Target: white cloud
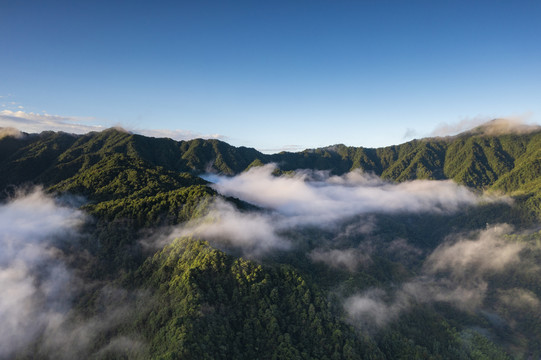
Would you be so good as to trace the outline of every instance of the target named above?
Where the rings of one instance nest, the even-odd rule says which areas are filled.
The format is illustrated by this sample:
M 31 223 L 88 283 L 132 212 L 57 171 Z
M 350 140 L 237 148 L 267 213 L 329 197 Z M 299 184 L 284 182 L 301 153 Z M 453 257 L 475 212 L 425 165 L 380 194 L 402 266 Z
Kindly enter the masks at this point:
M 96 338 L 125 321 L 133 311 L 136 302 L 145 303 L 148 296 L 142 292 L 133 292 L 106 286 L 95 292 L 97 304 L 102 311 L 91 317 L 83 320 L 72 313 L 72 299 L 81 288 L 90 284 L 84 284 L 63 261 L 63 252 L 54 245 L 58 239 L 75 241 L 79 235 L 78 228 L 85 220 L 85 215 L 80 211 L 60 204 L 46 195 L 39 188 L 29 193 L 23 194 L 0 206 L 0 312 L 0 359 L 11 358 L 17 355 L 32 356 L 29 352 L 30 346 L 37 346 L 41 354 L 48 358 L 62 359 L 85 358 L 91 357 Z M 134 354 L 145 349 L 144 343 L 124 337 L 110 339 L 109 344 L 99 351 L 110 354 L 117 353 Z M 129 343 L 135 347 L 126 348 Z
M 259 254 L 276 249 L 286 249 L 292 245 L 287 236 L 287 231 L 295 228 L 308 226 L 327 227 L 357 215 L 378 212 L 388 213 L 405 212 L 455 212 L 460 206 L 476 204 L 481 199 L 466 188 L 447 181 L 415 181 L 398 184 L 387 183 L 374 176 L 354 172 L 341 176 L 331 176 L 323 172 L 300 171 L 291 176 L 273 177 L 274 165 L 254 168 L 235 177 L 212 176 L 208 179 L 215 181 L 214 188 L 224 195 L 232 196 L 267 209 L 260 212 L 240 212 L 230 204 L 219 200 L 210 205 L 206 216 L 182 225 L 160 240 L 153 241 L 160 245 L 182 236 L 196 236 L 218 244 L 226 244 L 240 247 L 248 254 Z M 312 260 L 353 271 L 359 266 L 371 262 L 369 249 L 360 246 L 355 249 L 317 249 L 310 254 Z M 375 229 L 373 219 L 369 216 L 345 227 L 344 233 L 337 234 L 336 241 L 341 237 L 368 234 Z M 396 240 L 391 249 L 405 251 L 408 242 Z
M 541 302 L 534 292 L 529 290 L 520 288 L 512 288 L 514 289 L 500 290 L 499 293 L 499 298 L 502 302 L 504 304 L 516 310 L 522 311 L 524 313 L 532 312 L 538 314 L 541 309 Z
M 263 153 L 270 154 L 284 152 L 298 152 L 303 150 L 303 149 L 300 145 L 296 145 L 292 144 L 290 145 L 285 145 L 281 147 L 277 148 L 272 148 L 258 149 L 259 151 Z
M 323 225 L 355 215 L 378 212 L 390 213 L 403 212 L 450 212 L 458 210 L 460 206 L 476 204 L 481 199 L 464 187 L 449 181 L 436 181 L 418 180 L 396 184 L 388 183 L 376 177 L 355 171 L 342 176 L 329 176 L 320 172 L 300 171 L 291 176 L 272 176 L 275 168 L 273 164 L 254 168 L 235 177 L 213 177 L 216 182 L 213 187 L 222 194 L 236 197 L 253 204 L 274 210 L 288 217 L 290 222 L 300 224 Z
M 453 279 L 463 282 L 468 281 L 472 281 L 489 273 L 501 271 L 507 266 L 515 264 L 520 261 L 519 253 L 524 248 L 524 244 L 509 242 L 504 240 L 503 235 L 510 232 L 511 228 L 507 225 L 498 225 L 490 228 L 480 233 L 477 239 L 461 239 L 456 242 L 446 242 L 439 246 L 427 259 L 425 265 L 428 272 L 434 274 L 445 272 L 450 274 Z
M 242 248 L 244 252 L 250 255 L 258 255 L 271 250 L 289 248 L 290 244 L 286 239 L 279 235 L 281 218 L 268 213 L 242 212 L 223 200 L 217 199 L 207 207 L 207 214 L 201 218 L 191 221 L 177 228 L 163 240 L 158 241 L 159 245 L 170 242 L 175 238 L 187 236 L 192 236 L 204 239 L 218 245 L 231 245 Z
M 398 315 L 408 304 L 397 301 L 392 302 L 389 304 L 384 300 L 388 295 L 383 289 L 371 289 L 361 294 L 353 296 L 346 299 L 344 303 L 344 307 L 352 322 L 361 328 L 365 331 L 372 331 L 387 324 L 389 320 Z
M 82 222 L 84 217 L 81 212 L 57 205 L 53 200 L 47 197 L 38 189 L 31 193 L 15 199 L 8 203 L 0 206 L 0 226 L 2 230 L 0 238 L 0 311 L 0 358 L 5 358 L 22 349 L 31 342 L 48 326 L 62 317 L 69 307 L 71 275 L 63 263 L 56 258 L 57 251 L 52 244 L 55 237 L 74 235 L 76 227 Z

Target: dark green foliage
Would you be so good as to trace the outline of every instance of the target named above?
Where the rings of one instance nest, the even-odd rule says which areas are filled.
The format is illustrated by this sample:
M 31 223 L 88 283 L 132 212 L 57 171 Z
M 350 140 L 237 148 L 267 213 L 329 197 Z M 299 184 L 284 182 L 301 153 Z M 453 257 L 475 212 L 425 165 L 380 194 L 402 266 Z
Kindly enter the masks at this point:
M 159 193 L 153 196 L 127 197 L 119 199 L 101 202 L 97 204 L 93 204 L 86 207 L 89 212 L 99 218 L 107 221 L 111 221 L 125 219 L 131 219 L 134 221 L 133 225 L 137 227 L 151 227 L 161 225 L 174 225 L 188 220 L 197 214 L 198 207 L 203 206 L 206 200 L 215 195 L 214 191 L 207 187 L 202 185 L 196 185 Z
M 418 308 L 402 316 L 399 320 L 378 336 L 378 345 L 388 359 L 447 359 L 452 360 L 467 359 L 490 360 L 488 359 L 511 360 L 510 356 L 497 347 L 492 341 L 475 331 L 467 330 L 461 333 L 454 328 L 440 315 L 429 309 Z
M 431 142 L 420 141 L 418 146 L 403 155 L 398 159 L 382 173 L 382 177 L 393 180 L 400 181 L 419 179 L 439 180 L 444 178 L 442 167 L 444 161 L 445 151 L 443 146 L 443 142 L 439 142 L 435 141 Z
M 54 170 L 54 166 L 58 161 L 60 155 L 76 142 L 77 137 L 64 133 L 44 132 L 39 135 L 30 135 L 16 140 L 11 137 L 5 137 L 0 140 L 0 172 L 2 175 L 0 178 L 0 188 L 4 189 L 7 185 L 18 185 L 29 182 L 40 183 L 46 182 L 48 177 L 53 176 Z
M 103 201 L 127 197 L 134 198 L 151 196 L 183 187 L 198 184 L 206 184 L 203 180 L 184 173 L 179 173 L 168 171 L 158 167 L 150 167 L 139 159 L 131 159 L 122 154 L 114 154 L 100 160 L 95 164 L 80 171 L 74 176 L 60 182 L 50 188 L 51 190 L 86 195 L 90 200 Z
M 314 287 L 309 284 L 291 267 L 284 266 L 268 268 L 246 260 L 229 256 L 202 242 L 184 238 L 177 240 L 145 263 L 137 276 L 141 281 L 154 289 L 157 299 L 155 309 L 138 321 L 151 326 L 145 326 L 145 336 L 149 339 L 153 356 L 160 359 L 178 358 L 187 359 L 359 359 L 370 353 L 373 359 L 384 358 L 369 341 L 357 336 L 353 330 L 339 321 L 331 311 L 327 299 Z

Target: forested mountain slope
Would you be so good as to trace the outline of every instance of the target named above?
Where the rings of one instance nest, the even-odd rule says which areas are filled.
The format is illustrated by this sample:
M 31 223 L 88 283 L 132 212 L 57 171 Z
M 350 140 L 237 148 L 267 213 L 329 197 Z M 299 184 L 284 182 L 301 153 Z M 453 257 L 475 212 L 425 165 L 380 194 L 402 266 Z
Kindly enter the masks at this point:
M 49 132 L 0 138 L 0 216 L 6 235 L 0 236 L 6 255 L 19 247 L 13 238 L 33 248 L 45 225 L 19 238 L 34 226 L 32 211 L 45 203 L 46 213 L 77 214 L 79 227 L 50 234 L 43 245 L 40 260 L 27 262 L 29 252 L 0 257 L 0 270 L 4 277 L 21 273 L 18 263 L 25 263 L 27 276 L 12 282 L 2 280 L 7 292 L 18 284 L 35 289 L 23 311 L 5 311 L 0 313 L 30 317 L 4 323 L 18 325 L 9 332 L 18 341 L 6 342 L 0 331 L 0 344 L 12 344 L 0 350 L 0 359 L 114 358 L 169 359 L 504 359 L 540 358 L 541 320 L 541 234 L 538 227 L 541 214 L 541 132 L 491 134 L 478 130 L 452 137 L 423 139 L 378 149 L 337 145 L 295 153 L 263 154 L 254 149 L 232 146 L 217 140 L 178 141 L 145 137 L 114 128 L 102 132 L 79 135 Z M 231 198 L 199 175 L 246 176 L 243 181 L 279 183 L 275 198 L 286 200 L 288 214 L 243 198 Z M 350 184 L 346 174 L 357 169 L 372 175 Z M 295 212 L 297 192 L 307 197 L 301 214 Z M 411 180 L 448 180 L 464 185 L 467 189 L 445 182 L 439 185 Z M 276 163 L 277 170 L 268 178 L 261 165 Z M 326 180 L 299 177 L 306 169 Z M 336 221 L 323 218 L 341 212 L 341 205 L 347 209 Z M 351 189 L 369 194 L 359 201 Z M 320 198 L 317 192 L 330 190 L 330 198 Z M 388 203 L 406 201 L 397 211 Z M 54 196 L 56 206 L 43 199 Z M 47 195 L 32 189 L 41 186 Z M 17 205 L 29 199 L 31 206 Z M 71 227 L 69 220 L 58 227 Z M 362 200 L 373 205 L 364 209 Z M 10 221 L 12 213 L 20 218 Z

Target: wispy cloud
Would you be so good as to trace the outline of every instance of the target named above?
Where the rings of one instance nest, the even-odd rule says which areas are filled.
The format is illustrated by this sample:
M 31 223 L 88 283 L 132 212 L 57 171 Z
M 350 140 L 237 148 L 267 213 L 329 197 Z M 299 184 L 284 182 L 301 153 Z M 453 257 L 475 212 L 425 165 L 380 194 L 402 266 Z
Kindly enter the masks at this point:
M 363 248 L 337 249 L 315 249 L 308 254 L 308 257 L 314 262 L 318 262 L 323 263 L 331 267 L 341 269 L 345 269 L 351 272 L 355 271 L 360 267 L 365 267 L 372 264 L 371 249 Z
M 96 120 L 88 117 L 78 117 L 54 115 L 20 111 L 2 110 L 0 113 L 0 127 L 17 129 L 24 132 L 31 133 L 38 133 L 49 130 L 56 131 L 61 131 L 76 134 L 82 134 L 94 131 L 100 131 L 105 130 L 109 126 L 99 125 L 92 125 L 87 124 Z M 196 138 L 215 139 L 225 139 L 227 138 L 219 134 L 202 134 L 193 132 L 186 130 L 170 130 L 148 129 L 133 129 L 129 127 L 120 127 L 125 129 L 129 132 L 154 137 L 161 137 L 170 138 L 176 140 L 188 140 Z
M 146 136 L 160 138 L 170 138 L 178 141 L 187 140 L 198 138 L 209 139 L 214 139 L 225 140 L 228 138 L 223 135 L 217 134 L 203 134 L 194 132 L 187 130 L 175 129 L 177 130 L 153 129 L 133 129 L 132 132 Z
M 524 244 L 507 241 L 505 236 L 512 228 L 505 224 L 491 227 L 477 234 L 467 234 L 462 236 L 449 238 L 429 255 L 424 264 L 422 273 L 393 290 L 375 288 L 347 298 L 344 302 L 344 307 L 352 323 L 368 331 L 373 331 L 393 320 L 416 304 L 424 304 L 434 302 L 447 302 L 465 311 L 474 311 L 482 306 L 489 287 L 488 278 L 492 275 L 511 269 L 517 270 L 522 260 L 520 254 L 525 248 Z M 519 291 L 520 299 L 512 299 L 507 291 L 501 294 L 504 300 L 518 304 L 538 304 L 538 299 L 527 291 Z
M 146 245 L 156 246 L 160 247 L 178 237 L 191 236 L 207 240 L 218 246 L 232 246 L 240 248 L 248 255 L 257 256 L 273 250 L 282 249 L 288 249 L 291 245 L 287 239 L 279 234 L 283 227 L 283 219 L 280 215 L 260 212 L 244 212 L 237 209 L 231 204 L 220 199 L 216 199 L 209 204 L 204 205 L 206 215 L 175 228 L 160 238 L 153 236 Z
M 59 359 L 90 358 L 141 358 L 141 354 L 146 351 L 146 343 L 137 337 L 129 337 L 125 335 L 114 336 L 108 339 L 101 349 L 95 349 L 96 341 L 106 333 L 126 322 L 133 315 L 134 311 L 141 312 L 146 311 L 145 307 L 151 302 L 149 294 L 143 291 L 133 292 L 107 285 L 94 292 L 96 304 L 101 309 L 97 314 L 84 320 L 69 313 L 49 323 L 40 339 L 39 347 L 41 353 L 47 354 L 49 358 Z
M 416 136 L 417 136 L 417 131 L 415 129 L 411 128 L 407 128 L 403 136 L 403 139 L 410 139 Z
M 7 137 L 21 138 L 25 135 L 22 132 L 17 129 L 10 127 L 6 127 L 4 128 L 0 128 L 0 139 Z
M 501 271 L 510 264 L 516 263 L 520 260 L 519 253 L 524 248 L 523 244 L 515 242 L 508 242 L 503 239 L 503 235 L 510 232 L 511 228 L 506 225 L 502 225 L 492 227 L 480 233 L 476 239 L 459 239 L 457 242 L 449 241 L 441 245 L 427 258 L 425 266 L 427 271 L 432 274 L 445 273 L 449 274 L 453 279 L 462 283 L 468 282 L 484 276 L 489 273 Z
M 270 154 L 284 152 L 298 152 L 304 150 L 300 145 L 296 145 L 293 144 L 289 145 L 285 145 L 281 147 L 275 148 L 263 148 L 258 149 L 259 151 L 263 153 Z
M 95 125 L 87 125 L 82 122 L 92 120 L 89 118 L 83 118 L 63 116 L 20 111 L 2 110 L 0 113 L 0 127 L 9 127 L 18 129 L 18 130 L 30 133 L 37 133 L 48 130 L 65 132 L 79 134 L 95 131 L 101 131 L 105 129 L 105 126 Z

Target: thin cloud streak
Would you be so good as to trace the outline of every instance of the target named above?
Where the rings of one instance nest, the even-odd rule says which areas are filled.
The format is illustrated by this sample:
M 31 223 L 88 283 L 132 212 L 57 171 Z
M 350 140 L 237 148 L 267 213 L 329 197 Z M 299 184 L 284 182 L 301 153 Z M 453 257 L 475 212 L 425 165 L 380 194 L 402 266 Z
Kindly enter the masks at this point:
M 226 140 L 228 138 L 226 136 L 218 134 L 205 134 L 195 133 L 191 131 L 187 130 L 178 129 L 174 130 L 156 129 L 135 129 L 131 132 L 150 137 L 163 138 L 168 138 L 179 141 L 195 139 L 195 138 L 210 139 Z
M 296 145 L 292 144 L 290 145 L 285 145 L 281 147 L 275 148 L 269 148 L 259 149 L 257 150 L 263 153 L 270 154 L 271 154 L 283 152 L 298 152 L 304 150 L 300 145 Z
M 280 231 L 284 230 L 283 217 L 278 214 L 239 211 L 230 203 L 218 198 L 207 204 L 201 205 L 205 214 L 201 217 L 174 228 L 159 236 L 153 234 L 150 239 L 143 240 L 143 245 L 153 247 L 161 247 L 180 237 L 195 237 L 209 241 L 218 247 L 225 246 L 232 246 L 240 248 L 247 256 L 259 256 L 274 250 L 288 250 L 291 245 L 288 239 L 280 235 Z
M 30 112 L 3 110 L 0 113 L 0 127 L 6 127 L 15 128 L 21 131 L 29 133 L 39 133 L 45 131 L 60 131 L 77 134 L 82 134 L 94 131 L 101 131 L 107 128 L 99 125 L 86 125 L 81 122 L 91 120 L 90 118 L 83 118 L 44 114 L 39 114 Z
M 29 133 L 39 133 L 45 131 L 59 131 L 76 134 L 83 134 L 94 131 L 97 132 L 105 130 L 109 126 L 97 125 L 89 125 L 84 123 L 96 120 L 89 118 L 76 117 L 42 114 L 20 111 L 2 110 L 0 113 L 0 127 L 15 129 Z M 131 133 L 141 134 L 145 136 L 169 138 L 177 141 L 188 140 L 196 138 L 215 139 L 223 140 L 227 138 L 219 134 L 204 134 L 196 133 L 186 130 L 140 129 L 133 129 L 129 127 L 120 127 Z

